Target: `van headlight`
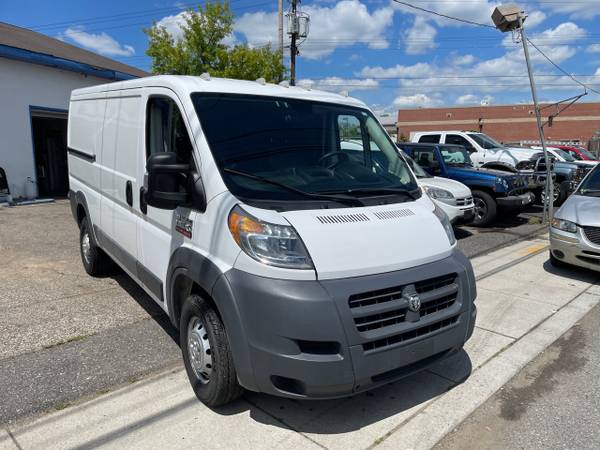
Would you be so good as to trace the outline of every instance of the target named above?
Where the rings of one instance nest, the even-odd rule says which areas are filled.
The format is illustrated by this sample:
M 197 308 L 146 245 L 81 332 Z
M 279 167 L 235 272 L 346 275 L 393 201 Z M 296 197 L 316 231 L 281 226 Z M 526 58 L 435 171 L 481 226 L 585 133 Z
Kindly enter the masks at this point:
M 577 224 L 573 222 L 566 220 L 555 218 L 552 221 L 552 227 L 560 230 L 572 233 L 576 233 L 577 231 Z
M 444 211 L 436 205 L 434 204 L 435 207 L 433 212 L 440 221 L 446 233 L 449 240 L 451 246 L 454 246 L 456 244 L 456 240 L 452 226 L 448 217 Z
M 234 239 L 244 252 L 252 258 L 265 264 L 283 268 L 298 269 L 315 269 L 312 261 L 302 241 L 292 226 L 274 224 L 262 221 L 250 215 L 239 206 L 235 206 L 229 214 L 228 223 L 229 229 Z

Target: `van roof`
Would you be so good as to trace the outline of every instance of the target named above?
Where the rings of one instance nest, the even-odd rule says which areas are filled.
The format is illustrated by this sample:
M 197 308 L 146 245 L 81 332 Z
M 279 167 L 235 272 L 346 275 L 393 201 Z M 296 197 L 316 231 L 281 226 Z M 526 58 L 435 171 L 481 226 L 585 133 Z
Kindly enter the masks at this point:
M 98 85 L 74 90 L 71 97 L 121 90 L 152 87 L 165 87 L 184 97 L 196 92 L 229 93 L 283 97 L 346 104 L 351 106 L 366 107 L 365 103 L 357 99 L 330 92 L 309 89 L 301 87 L 288 87 L 276 84 L 266 83 L 261 83 L 257 81 L 250 81 L 198 76 L 166 75 L 160 75 Z

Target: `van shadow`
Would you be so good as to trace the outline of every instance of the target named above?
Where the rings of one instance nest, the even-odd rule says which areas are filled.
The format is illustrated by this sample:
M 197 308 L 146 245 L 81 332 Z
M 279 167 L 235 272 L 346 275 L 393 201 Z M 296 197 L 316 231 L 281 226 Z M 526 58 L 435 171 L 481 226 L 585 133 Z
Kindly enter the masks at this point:
M 179 331 L 172 325 L 168 316 L 152 298 L 127 274 L 119 268 L 109 276 L 118 283 L 120 287 L 126 291 L 132 299 L 136 301 L 145 311 L 165 332 L 179 347 Z
M 350 397 L 333 400 L 301 400 L 281 398 L 269 395 L 246 392 L 243 399 L 227 406 L 214 409 L 216 413 L 223 415 L 238 414 L 249 410 L 251 419 L 263 424 L 279 426 L 286 429 L 290 428 L 298 432 L 332 435 L 356 431 L 398 415 L 406 415 L 397 421 L 404 420 L 416 412 L 429 401 L 449 391 L 463 382 L 471 375 L 472 364 L 467 352 L 462 351 L 428 369 L 384 386 Z

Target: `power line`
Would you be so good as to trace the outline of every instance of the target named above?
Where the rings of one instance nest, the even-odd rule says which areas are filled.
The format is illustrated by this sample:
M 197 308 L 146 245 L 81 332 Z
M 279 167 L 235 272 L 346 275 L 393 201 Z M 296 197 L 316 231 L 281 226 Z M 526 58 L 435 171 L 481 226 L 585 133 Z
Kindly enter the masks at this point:
M 393 0 L 394 2 L 408 7 L 417 10 L 448 19 L 468 24 L 483 27 L 490 28 L 496 30 L 494 26 L 473 21 L 466 19 L 459 18 L 441 13 L 421 7 L 414 5 L 410 3 L 398 0 Z
M 594 89 L 589 87 L 584 83 L 580 81 L 561 67 L 556 63 L 528 38 L 527 37 L 527 42 L 533 46 L 544 58 L 558 70 L 567 76 L 575 82 L 586 89 L 591 91 L 597 94 L 600 94 L 600 92 Z

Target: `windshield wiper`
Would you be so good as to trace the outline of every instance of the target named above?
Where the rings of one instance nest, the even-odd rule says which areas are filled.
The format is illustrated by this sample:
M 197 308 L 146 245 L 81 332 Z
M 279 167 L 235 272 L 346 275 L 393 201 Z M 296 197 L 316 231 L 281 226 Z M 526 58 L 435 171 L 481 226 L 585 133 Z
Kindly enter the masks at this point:
M 305 197 L 317 200 L 332 201 L 344 204 L 350 206 L 364 206 L 363 202 L 353 197 L 343 197 L 332 195 L 310 193 L 265 177 L 229 168 L 224 168 L 223 171 L 235 175 L 244 177 L 275 186 L 289 191 Z
M 339 194 L 341 193 L 350 195 L 355 194 L 361 194 L 388 195 L 397 194 L 404 195 L 408 196 L 414 200 L 418 199 L 418 195 L 413 191 L 401 188 L 351 188 L 351 189 L 335 191 L 327 191 L 322 193 L 329 194 Z

